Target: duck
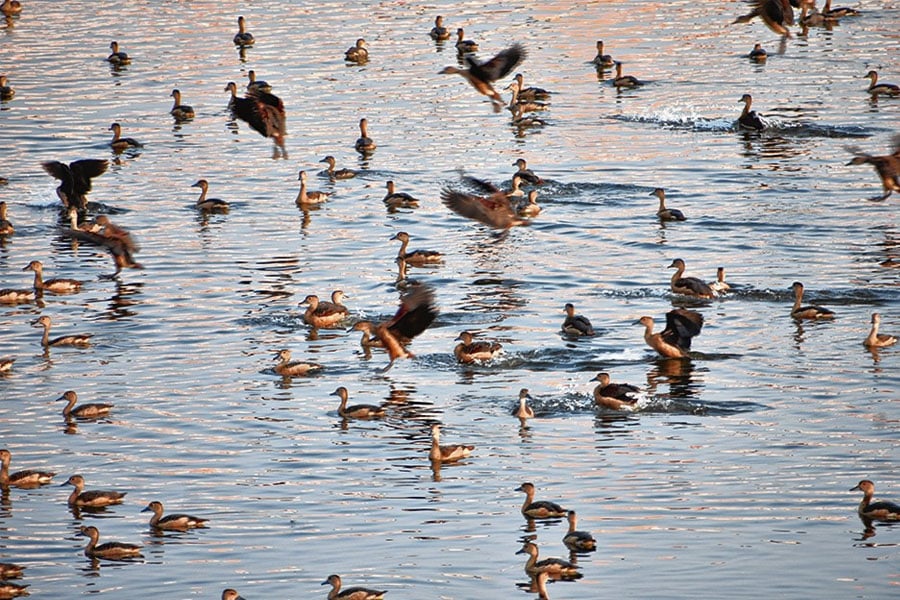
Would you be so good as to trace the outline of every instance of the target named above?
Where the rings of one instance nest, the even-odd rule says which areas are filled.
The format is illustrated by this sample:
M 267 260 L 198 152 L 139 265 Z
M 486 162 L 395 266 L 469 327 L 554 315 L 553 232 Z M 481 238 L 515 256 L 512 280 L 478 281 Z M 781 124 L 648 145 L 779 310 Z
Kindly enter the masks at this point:
M 790 288 L 794 295 L 794 303 L 791 312 L 791 316 L 795 319 L 800 320 L 807 319 L 811 320 L 832 319 L 835 317 L 835 313 L 828 309 L 813 305 L 805 306 L 801 306 L 804 289 L 803 283 L 795 281 Z
M 538 561 L 539 551 L 537 545 L 531 542 L 526 542 L 521 549 L 515 554 L 528 554 L 529 556 L 525 566 L 525 571 L 530 574 L 545 573 L 562 577 L 571 577 L 580 575 L 577 566 L 570 562 L 559 558 L 549 558 Z
M 838 18 L 826 15 L 817 11 L 814 4 L 810 10 L 810 4 L 803 3 L 801 10 L 801 15 L 799 21 L 800 25 L 804 27 L 823 27 L 830 28 L 838 23 Z
M 717 267 L 717 274 L 716 281 L 708 285 L 715 293 L 720 294 L 728 291 L 732 288 L 725 280 L 725 271 L 724 267 Z
M 549 104 L 542 102 L 538 102 L 530 100 L 522 99 L 519 92 L 518 84 L 515 81 L 505 88 L 511 91 L 510 99 L 507 105 L 507 110 L 512 111 L 514 120 L 521 119 L 523 113 L 528 112 L 543 111 L 549 109 Z
M 515 198 L 517 199 L 525 196 L 525 191 L 521 189 L 521 185 L 522 181 L 521 177 L 517 173 L 512 176 L 511 181 L 511 188 L 509 191 L 505 191 L 506 196 L 511 199 Z
M 209 520 L 185 514 L 172 514 L 163 516 L 164 507 L 162 503 L 158 501 L 152 501 L 140 512 L 152 512 L 153 514 L 150 519 L 149 524 L 151 528 L 159 530 L 170 530 L 183 531 L 195 528 L 204 528 Z
M 52 346 L 73 346 L 84 347 L 90 345 L 93 334 L 72 334 L 58 337 L 51 340 L 49 338 L 49 334 L 51 327 L 51 319 L 48 315 L 43 315 L 36 320 L 31 325 L 43 327 L 42 345 L 46 348 Z
M 752 96 L 749 94 L 743 94 L 739 101 L 744 103 L 744 108 L 738 119 L 738 125 L 739 129 L 747 130 L 760 131 L 766 128 L 768 124 L 762 118 L 756 111 L 750 110 L 752 102 Z
M 7 212 L 8 210 L 6 201 L 0 201 L 0 236 L 6 236 L 14 234 L 14 226 L 8 219 Z
M 704 320 L 702 315 L 689 309 L 680 308 L 669 311 L 666 315 L 666 326 L 661 333 L 653 334 L 654 321 L 652 317 L 643 316 L 637 322 L 645 327 L 644 337 L 646 344 L 656 351 L 662 356 L 668 358 L 682 358 L 689 357 L 692 338 L 700 334 Z
M 767 53 L 760 43 L 755 43 L 753 49 L 749 52 L 748 57 L 751 61 L 759 63 L 767 61 Z
M 106 215 L 99 215 L 90 226 L 86 225 L 78 226 L 76 214 L 75 227 L 64 232 L 65 235 L 106 248 L 112 256 L 116 269 L 113 276 L 118 275 L 123 268 L 131 268 L 140 269 L 144 267 L 135 261 L 133 255 L 141 250 L 129 232 L 121 227 L 114 225 Z
M 465 54 L 478 52 L 479 48 L 478 44 L 471 40 L 466 40 L 464 30 L 463 28 L 457 28 L 457 41 L 455 45 L 459 54 Z
M 517 487 L 515 491 L 521 491 L 526 494 L 526 498 L 521 508 L 521 513 L 528 518 L 558 518 L 565 517 L 568 511 L 555 502 L 544 500 L 534 502 L 535 488 L 534 483 L 526 482 Z
M 760 17 L 769 28 L 774 32 L 784 37 L 792 37 L 787 27 L 794 24 L 794 18 L 792 6 L 789 0 L 753 0 L 754 9 L 750 13 L 736 18 L 732 23 L 747 23 L 756 17 Z
M 822 12 L 822 14 L 828 18 L 839 18 L 851 16 L 858 16 L 862 13 L 854 8 L 845 7 L 831 8 L 831 0 L 826 0 Z
M 307 191 L 307 175 L 305 171 L 301 170 L 298 175 L 298 179 L 300 182 L 300 189 L 296 198 L 295 203 L 300 206 L 305 205 L 311 205 L 320 204 L 326 202 L 330 194 L 323 191 Z
M 121 138 L 121 125 L 115 121 L 109 126 L 109 130 L 113 132 L 113 137 L 109 144 L 114 151 L 122 151 L 131 148 L 137 148 L 142 147 L 142 144 L 133 138 L 129 137 Z
M 209 184 L 206 179 L 200 179 L 190 186 L 202 189 L 200 195 L 197 199 L 195 206 L 198 210 L 205 212 L 218 212 L 223 213 L 229 211 L 229 204 L 224 200 L 217 198 L 207 198 Z
M 345 179 L 349 179 L 356 176 L 356 172 L 348 168 L 336 169 L 335 166 L 336 162 L 334 156 L 328 155 L 319 161 L 328 165 L 328 168 L 320 173 L 328 177 L 333 180 Z
M 340 386 L 331 395 L 340 397 L 340 404 L 338 408 L 338 414 L 343 418 L 348 419 L 352 418 L 357 419 L 379 418 L 385 416 L 385 411 L 384 407 L 367 404 L 360 404 L 347 406 L 348 396 L 348 391 L 346 387 Z
M 86 195 L 92 188 L 92 179 L 105 173 L 109 165 L 108 160 L 94 159 L 80 159 L 67 164 L 57 161 L 42 162 L 42 167 L 48 174 L 61 181 L 56 192 L 64 207 L 75 206 L 81 213 L 86 209 L 87 201 Z
M 357 152 L 364 155 L 372 153 L 377 147 L 377 146 L 373 139 L 368 136 L 368 123 L 366 118 L 361 118 L 359 122 L 360 137 L 356 141 L 354 146 Z
M 496 110 L 500 109 L 504 103 L 502 97 L 493 87 L 491 83 L 508 75 L 527 55 L 525 48 L 520 44 L 515 44 L 500 52 L 488 61 L 478 62 L 473 56 L 466 54 L 464 60 L 468 68 L 460 69 L 454 66 L 446 66 L 439 74 L 457 74 L 463 77 L 475 89 L 480 93 L 491 98 Z
M 355 45 L 345 51 L 345 61 L 361 64 L 366 63 L 369 58 L 369 54 L 366 41 L 362 37 L 356 40 Z
M 876 312 L 872 314 L 871 321 L 871 329 L 868 335 L 863 342 L 864 345 L 871 348 L 887 347 L 896 344 L 898 340 L 897 337 L 885 334 L 881 334 L 878 332 L 880 324 L 881 318 L 880 314 Z
M 593 391 L 595 405 L 617 410 L 634 407 L 638 400 L 634 395 L 640 393 L 640 390 L 635 386 L 628 384 L 615 384 L 610 382 L 610 377 L 608 373 L 600 372 L 591 380 L 600 382 Z
M 182 104 L 181 92 L 177 89 L 173 89 L 170 95 L 174 99 L 172 108 L 170 111 L 171 116 L 180 121 L 193 119 L 195 116 L 195 112 L 192 106 Z
M 231 588 L 226 588 L 222 593 L 221 600 L 245 600 L 236 590 Z
M 451 37 L 449 30 L 443 26 L 443 16 L 435 16 L 434 25 L 429 34 L 432 39 L 436 41 L 445 41 Z
M 443 188 L 441 192 L 441 199 L 444 205 L 461 216 L 475 220 L 497 229 L 507 229 L 514 226 L 527 225 L 531 222 L 519 216 L 506 193 L 487 182 L 471 177 L 464 177 L 465 181 L 489 194 L 485 196 L 458 191 L 448 187 Z
M 595 332 L 589 319 L 582 315 L 575 315 L 575 306 L 571 303 L 566 303 L 563 310 L 567 314 L 561 327 L 563 333 L 570 336 L 594 336 Z
M 900 96 L 900 86 L 892 83 L 887 83 L 883 82 L 879 83 L 878 78 L 878 72 L 875 70 L 870 70 L 864 77 L 870 79 L 870 84 L 867 90 L 872 96 L 876 98 L 880 95 L 883 94 L 891 96 Z
M 470 364 L 476 362 L 491 360 L 499 355 L 502 350 L 502 346 L 499 342 L 483 341 L 473 341 L 473 334 L 467 331 L 462 331 L 455 340 L 461 342 L 454 347 L 454 355 L 459 363 Z
M 523 421 L 529 418 L 534 418 L 535 414 L 534 410 L 527 404 L 527 400 L 533 400 L 527 388 L 522 388 L 519 393 L 518 398 L 518 403 L 516 407 L 511 413 Z
M 608 68 L 614 66 L 614 61 L 611 55 L 607 54 L 604 54 L 604 43 L 601 39 L 596 42 L 597 55 L 592 59 L 591 64 L 598 68 Z
M 21 578 L 23 574 L 25 567 L 11 563 L 4 563 L 0 562 L 0 579 L 4 580 L 11 579 Z
M 7 599 L 30 595 L 27 589 L 30 584 L 22 585 L 4 581 L 0 581 L 0 598 Z
M 6 75 L 0 75 L 0 100 L 4 101 L 13 99 L 15 95 L 15 89 L 8 85 L 8 80 Z
M 363 349 L 378 348 L 383 348 L 384 346 L 382 341 L 376 334 L 375 326 L 371 321 L 363 320 L 355 323 L 350 329 L 350 331 L 361 331 L 362 335 L 360 341 L 360 345 Z
M 596 539 L 588 532 L 576 530 L 577 524 L 577 516 L 574 510 L 567 511 L 568 530 L 563 539 L 563 543 L 570 549 L 576 551 L 594 551 L 596 548 Z
M 0 488 L 12 487 L 31 488 L 50 483 L 50 482 L 57 473 L 37 470 L 23 470 L 9 474 L 9 467 L 11 460 L 11 452 L 7 449 L 0 449 Z
M 383 201 L 387 207 L 391 209 L 404 208 L 415 208 L 419 206 L 419 200 L 407 193 L 395 191 L 395 186 L 394 181 L 390 180 L 386 182 L 387 193 L 383 199 Z
M 313 327 L 326 329 L 340 327 L 340 323 L 344 321 L 349 315 L 349 311 L 340 301 L 344 296 L 343 291 L 337 290 L 332 294 L 332 302 L 322 301 L 315 295 L 309 295 L 299 304 L 308 306 L 303 316 L 304 322 Z M 338 297 L 338 301 L 333 300 Z
M 328 600 L 382 600 L 387 592 L 361 587 L 351 587 L 342 590 L 342 581 L 340 576 L 336 574 L 332 574 L 320 585 L 329 585 L 332 587 L 327 596 Z
M 621 61 L 615 61 L 616 75 L 612 81 L 612 85 L 618 88 L 626 87 L 629 88 L 642 86 L 643 82 L 639 81 L 636 77 L 629 75 L 622 75 L 623 65 Z
M 544 183 L 543 179 L 537 175 L 528 167 L 526 159 L 522 158 L 519 158 L 511 165 L 517 167 L 517 172 L 513 175 L 518 175 L 523 182 L 533 185 L 540 185 Z
M 659 205 L 656 215 L 662 221 L 683 221 L 687 220 L 685 214 L 680 210 L 667 208 L 665 205 L 665 190 L 662 188 L 657 188 L 649 195 L 656 196 L 659 200 Z
M 234 34 L 233 43 L 238 46 L 252 46 L 255 42 L 255 38 L 251 33 L 246 31 L 246 24 L 244 16 L 238 16 L 237 22 L 238 24 L 238 33 Z
M 97 546 L 100 534 L 98 529 L 93 526 L 81 527 L 80 535 L 88 537 L 89 541 L 84 550 L 84 554 L 92 558 L 120 559 L 129 558 L 142 557 L 140 545 L 120 542 L 107 542 Z
M 12 369 L 16 359 L 14 358 L 5 357 L 0 359 L 0 374 L 4 374 L 10 372 Z
M 55 293 L 70 293 L 79 291 L 84 283 L 75 279 L 57 278 L 43 280 L 42 276 L 43 272 L 42 270 L 43 266 L 40 261 L 35 260 L 30 262 L 27 266 L 23 268 L 23 271 L 32 270 L 34 273 L 34 286 L 35 290 L 49 291 Z
M 291 361 L 291 350 L 283 349 L 277 352 L 276 357 L 279 362 L 274 368 L 275 372 L 283 377 L 302 376 L 324 369 L 320 364 L 301 361 Z
M 3 0 L 3 2 L 0 6 L 0 12 L 8 16 L 11 16 L 20 14 L 23 8 L 19 0 Z
M 548 121 L 532 115 L 525 115 L 523 111 L 527 105 L 517 104 L 513 104 L 511 107 L 513 114 L 511 120 L 511 124 L 520 130 L 530 127 L 542 127 L 546 125 Z
M 106 60 L 114 66 L 121 66 L 131 64 L 131 60 L 126 52 L 119 51 L 119 46 L 117 41 L 112 41 L 109 46 L 111 53 Z
M 83 476 L 77 474 L 69 477 L 67 481 L 61 485 L 71 485 L 75 488 L 70 495 L 67 502 L 70 507 L 76 507 L 99 508 L 122 503 L 127 492 L 107 491 L 97 490 L 87 491 L 83 491 L 85 484 Z
M 261 80 L 257 80 L 255 70 L 250 69 L 247 74 L 248 80 L 247 90 L 255 90 L 271 94 L 272 90 L 272 86 L 267 81 Z
M 531 219 L 538 216 L 542 210 L 541 206 L 537 204 L 537 198 L 538 194 L 537 190 L 530 190 L 527 197 L 527 201 L 519 205 L 516 210 L 518 216 Z
M 716 295 L 710 286 L 698 278 L 692 277 L 682 277 L 686 267 L 684 260 L 680 258 L 675 258 L 668 268 L 675 268 L 676 272 L 672 277 L 670 281 L 670 288 L 673 293 L 678 294 L 702 298 L 714 298 Z
M 882 182 L 884 194 L 869 199 L 873 201 L 882 201 L 886 199 L 895 191 L 900 192 L 900 134 L 895 134 L 892 139 L 893 145 L 892 154 L 884 156 L 876 156 L 866 153 L 854 146 L 844 146 L 846 150 L 855 156 L 846 165 L 870 164 L 874 167 Z
M 34 301 L 42 294 L 41 290 L 33 288 L 25 289 L 13 289 L 0 289 L 0 304 L 16 304 L 29 303 Z
M 524 83 L 524 77 L 522 73 L 517 73 L 514 77 L 515 86 L 511 86 L 517 90 L 518 99 L 524 102 L 531 102 L 541 100 L 548 100 L 552 94 L 545 89 L 537 87 L 526 87 Z
M 248 89 L 244 98 L 237 97 L 237 85 L 233 82 L 229 82 L 224 89 L 232 94 L 229 105 L 234 116 L 246 122 L 263 137 L 272 138 L 275 145 L 275 153 L 276 157 L 279 150 L 284 158 L 288 158 L 283 139 L 287 136 L 286 122 L 286 113 L 284 105 L 281 99 L 273 94 L 254 89 Z
M 407 251 L 410 238 L 408 233 L 404 231 L 400 231 L 390 238 L 390 241 L 399 240 L 401 245 L 398 251 L 397 258 L 402 260 L 413 266 L 420 266 L 430 264 L 438 264 L 442 262 L 444 256 L 440 252 L 431 250 L 421 250 Z
M 440 444 L 440 426 L 436 424 L 431 425 L 431 445 L 429 453 L 429 458 L 432 462 L 441 463 L 452 463 L 468 457 L 476 447 L 472 445 L 463 445 L 459 444 L 443 445 Z
M 115 405 L 104 403 L 91 403 L 85 404 L 75 407 L 78 398 L 76 392 L 72 390 L 66 390 L 57 401 L 65 400 L 67 403 L 62 412 L 63 416 L 67 419 L 74 417 L 80 419 L 94 419 L 108 415 Z
M 875 486 L 873 482 L 869 480 L 861 480 L 857 485 L 848 491 L 862 491 L 864 496 L 858 507 L 858 512 L 860 516 L 864 518 L 885 521 L 900 521 L 900 505 L 894 502 L 886 501 L 871 502 L 875 492 Z

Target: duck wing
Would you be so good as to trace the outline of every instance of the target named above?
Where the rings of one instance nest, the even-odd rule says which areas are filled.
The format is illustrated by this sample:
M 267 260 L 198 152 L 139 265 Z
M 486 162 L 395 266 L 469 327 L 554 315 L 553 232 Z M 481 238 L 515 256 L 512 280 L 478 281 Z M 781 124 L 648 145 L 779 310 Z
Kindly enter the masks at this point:
M 500 192 L 501 190 L 490 182 L 469 176 L 463 176 L 462 178 L 464 182 L 478 189 L 483 193 L 490 194 L 494 194 Z
M 701 331 L 704 320 L 701 314 L 687 309 L 679 308 L 668 312 L 666 315 L 666 326 L 661 335 L 662 339 L 668 343 L 684 350 L 690 350 L 691 342 L 692 337 L 699 335 Z
M 107 160 L 97 159 L 81 159 L 68 164 L 57 161 L 43 162 L 42 166 L 46 172 L 62 182 L 58 189 L 66 195 L 67 199 L 75 204 L 80 208 L 84 208 L 86 202 L 84 197 L 91 189 L 91 179 L 104 173 L 107 169 L 109 164 Z
M 435 304 L 434 291 L 432 287 L 426 284 L 417 284 L 401 297 L 401 304 L 396 314 L 386 325 L 389 332 L 398 339 L 410 340 L 421 333 L 430 326 L 438 314 L 438 310 Z
M 441 193 L 442 202 L 449 208 L 460 215 L 480 222 L 492 227 L 505 229 L 517 225 L 527 224 L 529 222 L 519 219 L 507 196 L 501 192 L 496 193 L 486 197 L 463 193 L 449 188 L 444 188 Z
M 255 130 L 265 137 L 270 137 L 274 134 L 286 135 L 286 118 L 284 106 L 282 100 L 273 94 L 252 88 L 247 93 L 245 98 L 235 98 L 232 107 L 233 113 L 239 118 L 245 121 Z
M 527 55 L 526 51 L 521 44 L 516 43 L 512 46 L 500 52 L 495 56 L 486 62 L 479 63 L 471 56 L 466 57 L 470 73 L 478 79 L 487 82 L 492 82 L 507 76 Z

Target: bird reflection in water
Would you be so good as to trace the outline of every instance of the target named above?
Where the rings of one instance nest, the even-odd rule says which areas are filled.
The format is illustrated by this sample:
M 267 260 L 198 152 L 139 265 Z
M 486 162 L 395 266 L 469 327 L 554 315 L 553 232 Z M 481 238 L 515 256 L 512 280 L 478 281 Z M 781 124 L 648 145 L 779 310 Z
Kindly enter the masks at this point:
M 134 297 L 140 295 L 144 286 L 143 282 L 125 283 L 117 279 L 115 282 L 115 292 L 110 298 L 105 314 L 108 320 L 115 320 L 137 316 L 137 312 L 130 308 L 141 304 L 141 301 Z
M 695 378 L 694 372 L 695 368 L 693 361 L 679 358 L 661 358 L 653 362 L 654 366 L 647 374 L 647 390 L 648 394 L 675 401 L 691 401 L 697 399 L 703 387 Z M 669 389 L 667 394 L 658 394 L 657 390 L 660 384 L 667 384 Z M 689 404 L 689 412 L 696 412 L 697 406 L 693 404 Z

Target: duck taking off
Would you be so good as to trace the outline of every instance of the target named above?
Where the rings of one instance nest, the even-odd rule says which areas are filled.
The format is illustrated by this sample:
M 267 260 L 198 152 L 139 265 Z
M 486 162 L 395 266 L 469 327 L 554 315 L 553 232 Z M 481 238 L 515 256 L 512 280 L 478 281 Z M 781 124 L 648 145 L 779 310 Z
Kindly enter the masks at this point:
M 478 92 L 491 98 L 496 111 L 499 111 L 504 103 L 500 95 L 493 87 L 491 83 L 508 75 L 526 56 L 526 49 L 518 43 L 500 52 L 490 60 L 480 63 L 473 56 L 465 55 L 465 61 L 468 66 L 467 70 L 452 66 L 447 66 L 439 74 L 459 74 L 471 84 Z

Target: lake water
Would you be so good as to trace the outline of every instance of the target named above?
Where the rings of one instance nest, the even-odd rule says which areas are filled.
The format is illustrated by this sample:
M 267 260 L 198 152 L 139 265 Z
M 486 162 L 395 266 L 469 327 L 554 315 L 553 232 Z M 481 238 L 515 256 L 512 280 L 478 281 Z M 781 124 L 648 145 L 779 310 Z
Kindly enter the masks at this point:
M 896 83 L 900 8 L 890 2 L 859 1 L 863 15 L 780 43 L 763 24 L 728 25 L 749 8 L 744 3 L 632 2 L 380 3 L 86 2 L 32 1 L 0 31 L 0 68 L 18 94 L 0 105 L 0 192 L 17 232 L 0 246 L 0 288 L 30 286 L 29 260 L 43 260 L 46 276 L 86 280 L 83 292 L 0 309 L 0 355 L 17 358 L 13 371 L 0 379 L 0 445 L 13 452 L 12 469 L 41 468 L 59 472 L 51 486 L 5 493 L 0 504 L 0 560 L 23 564 L 33 597 L 216 598 L 229 586 L 248 598 L 326 597 L 322 581 L 331 573 L 398 598 L 530 598 L 521 542 L 533 537 L 543 557 L 569 557 L 559 520 L 529 525 L 520 514 L 522 481 L 534 481 L 539 495 L 573 509 L 599 542 L 597 552 L 575 556 L 583 578 L 549 585 L 550 598 L 887 598 L 897 595 L 900 529 L 879 523 L 868 533 L 856 513 L 858 480 L 873 479 L 880 497 L 900 499 L 900 349 L 869 353 L 861 344 L 875 310 L 883 314 L 883 332 L 900 333 L 898 198 L 871 203 L 882 187 L 872 167 L 848 165 L 847 144 L 886 155 L 900 119 L 900 99 L 870 100 L 863 75 L 872 68 Z M 386 318 L 397 309 L 395 232 L 409 231 L 413 247 L 444 251 L 444 265 L 410 272 L 435 287 L 440 316 L 410 347 L 418 356 L 383 373 L 385 354 L 362 355 L 357 332 L 308 330 L 298 303 L 308 294 L 345 290 L 354 318 Z M 526 46 L 525 82 L 554 91 L 544 128 L 519 131 L 459 77 L 437 74 L 457 59 L 452 44 L 437 47 L 427 34 L 437 14 L 479 42 L 483 59 L 516 41 Z M 89 196 L 139 239 L 144 271 L 128 270 L 112 281 L 108 255 L 60 236 L 56 182 L 41 170 L 41 161 L 113 159 Z M 442 186 L 460 186 L 461 171 L 506 186 L 520 156 L 547 181 L 538 194 L 544 211 L 532 224 L 501 235 L 449 212 L 438 199 Z M 640 315 L 657 318 L 686 300 L 669 293 L 670 261 L 684 258 L 689 274 L 711 280 L 722 265 L 736 289 L 721 300 L 687 303 L 706 317 L 691 360 L 662 361 L 643 343 Z M 271 142 L 228 116 L 226 82 L 244 85 L 249 68 L 273 85 L 288 113 L 287 160 L 273 160 Z M 72 473 L 84 474 L 88 488 L 128 491 L 125 503 L 95 514 L 73 515 L 60 485 Z M 591 379 L 602 370 L 645 391 L 637 412 L 594 410 Z M 144 544 L 143 561 L 90 563 L 77 530 L 95 524 L 102 539 Z M 485 365 L 461 367 L 452 358 L 453 339 L 465 328 L 504 343 L 504 356 Z M 140 510 L 150 501 L 211 520 L 208 529 L 154 536 Z M 442 423 L 443 442 L 476 444 L 472 458 L 433 473 L 427 458 L 430 424 Z M 589 64 L 597 38 L 645 87 L 619 92 Z M 66 427 L 57 398 L 71 388 L 81 401 L 115 403 L 110 417 Z M 93 332 L 92 348 L 42 350 L 33 319 L 50 314 L 56 333 Z M 806 284 L 807 299 L 837 311 L 834 322 L 797 324 L 789 316 L 795 279 Z M 284 380 L 270 370 L 281 347 L 326 366 L 319 376 Z M 384 420 L 341 422 L 333 390 L 347 386 L 351 403 L 388 403 Z M 558 334 L 566 301 L 591 318 L 600 335 L 575 342 Z M 304 214 L 295 204 L 298 169 L 310 172 L 311 188 L 333 191 L 330 203 Z M 744 92 L 775 127 L 762 135 L 734 131 Z M 231 202 L 231 213 L 203 218 L 193 209 L 198 178 L 210 180 L 210 195 Z M 388 213 L 382 203 L 387 179 L 421 199 L 421 208 Z M 107 145 L 113 120 L 145 145 L 138 151 L 114 156 Z M 523 427 L 509 414 L 521 387 L 530 389 L 538 416 Z M 316 175 L 326 153 L 361 175 L 333 183 Z M 175 86 L 198 113 L 194 121 L 176 125 L 168 113 Z M 662 225 L 656 217 L 655 186 L 689 219 Z M 359 36 L 368 40 L 371 59 L 364 67 L 345 65 L 342 54 Z M 259 41 L 241 57 L 231 42 L 239 14 Z M 367 161 L 353 151 L 361 116 L 379 147 Z M 113 38 L 134 62 L 116 72 L 104 61 Z M 772 55 L 762 66 L 743 58 L 758 40 Z

